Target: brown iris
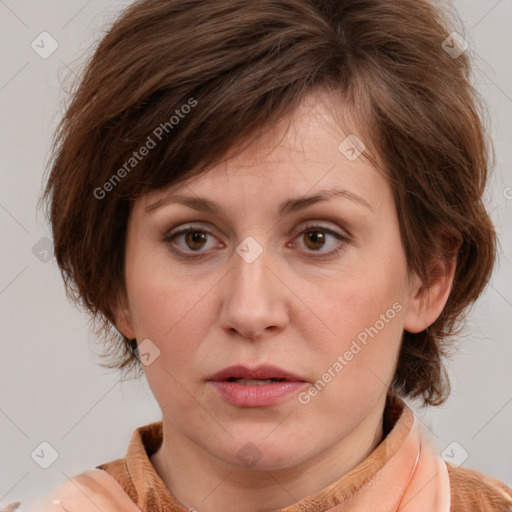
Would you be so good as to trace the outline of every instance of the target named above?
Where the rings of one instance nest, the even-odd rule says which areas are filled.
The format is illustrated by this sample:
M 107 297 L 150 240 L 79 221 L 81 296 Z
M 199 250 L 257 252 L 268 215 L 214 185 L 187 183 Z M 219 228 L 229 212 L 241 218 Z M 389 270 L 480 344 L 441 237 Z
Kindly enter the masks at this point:
M 200 249 L 204 246 L 204 242 L 206 242 L 206 238 L 207 234 L 203 232 L 199 231 L 190 231 L 185 234 L 185 241 L 187 245 L 190 249 Z M 198 246 L 194 244 L 201 244 Z
M 320 230 L 312 230 L 307 232 L 303 235 L 305 235 L 306 245 L 311 249 L 318 249 L 322 248 L 325 243 L 325 233 L 324 233 Z M 312 242 L 312 244 L 322 244 L 319 246 L 315 246 L 313 247 L 308 244 L 308 240 Z

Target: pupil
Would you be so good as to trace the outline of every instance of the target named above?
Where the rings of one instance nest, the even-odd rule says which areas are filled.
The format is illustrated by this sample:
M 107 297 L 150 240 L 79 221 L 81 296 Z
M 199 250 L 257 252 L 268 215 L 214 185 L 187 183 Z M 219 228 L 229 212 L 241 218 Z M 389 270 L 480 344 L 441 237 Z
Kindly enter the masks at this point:
M 205 233 L 197 232 L 193 232 L 188 234 L 188 237 L 191 243 L 193 249 L 198 247 L 193 247 L 194 245 L 195 244 L 199 243 L 201 247 L 201 242 L 204 241 L 205 235 Z
M 324 234 L 320 231 L 311 231 L 308 236 L 313 243 L 314 244 L 320 244 L 320 248 L 322 246 Z M 314 247 L 317 248 L 319 247 Z

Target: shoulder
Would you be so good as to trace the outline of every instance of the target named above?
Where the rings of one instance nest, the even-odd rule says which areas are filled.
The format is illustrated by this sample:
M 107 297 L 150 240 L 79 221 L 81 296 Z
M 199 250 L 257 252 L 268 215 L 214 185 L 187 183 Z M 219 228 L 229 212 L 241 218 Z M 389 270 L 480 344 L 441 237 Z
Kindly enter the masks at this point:
M 0 512 L 62 512 L 71 510 L 77 512 L 115 512 L 122 510 L 126 512 L 140 512 L 140 509 L 136 506 L 117 481 L 105 471 L 98 469 L 94 469 L 80 473 L 62 484 L 47 494 L 39 496 L 27 503 L 14 502 L 4 507 Z
M 482 511 L 493 512 L 507 512 L 512 511 L 512 489 L 496 478 L 485 475 L 475 470 L 462 467 L 455 467 L 447 462 L 448 474 L 449 472 L 451 495 L 451 512 L 478 512 Z

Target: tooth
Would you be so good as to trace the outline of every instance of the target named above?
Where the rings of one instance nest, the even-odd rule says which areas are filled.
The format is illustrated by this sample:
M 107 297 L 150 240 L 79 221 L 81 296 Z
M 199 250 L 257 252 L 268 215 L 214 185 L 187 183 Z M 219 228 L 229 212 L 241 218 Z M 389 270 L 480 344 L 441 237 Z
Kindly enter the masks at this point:
M 254 380 L 238 379 L 234 379 L 233 383 L 234 382 L 240 384 L 252 386 L 250 385 L 265 385 L 274 382 L 274 379 L 270 379 L 264 380 L 260 379 Z

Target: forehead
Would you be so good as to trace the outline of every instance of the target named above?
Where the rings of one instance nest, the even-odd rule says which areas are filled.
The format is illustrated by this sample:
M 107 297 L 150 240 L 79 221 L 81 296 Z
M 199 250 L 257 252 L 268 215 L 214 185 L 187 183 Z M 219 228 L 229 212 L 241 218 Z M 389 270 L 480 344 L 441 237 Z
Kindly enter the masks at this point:
M 333 96 L 325 93 L 315 93 L 306 97 L 292 115 L 280 121 L 266 130 L 250 144 L 242 142 L 233 148 L 224 160 L 206 171 L 186 180 L 145 196 L 139 203 L 145 210 L 164 201 L 170 194 L 184 196 L 200 195 L 224 204 L 235 203 L 246 197 L 259 196 L 263 204 L 265 198 L 276 200 L 292 196 L 299 196 L 341 187 L 349 192 L 365 197 L 371 203 L 378 202 L 387 184 L 363 153 L 354 159 L 346 151 L 346 145 L 360 140 L 361 135 L 357 136 L 352 132 L 354 125 L 349 111 L 335 116 L 332 111 L 340 112 L 340 102 L 335 105 L 338 110 L 333 108 L 334 103 Z M 346 124 L 340 122 L 340 117 L 346 120 Z

